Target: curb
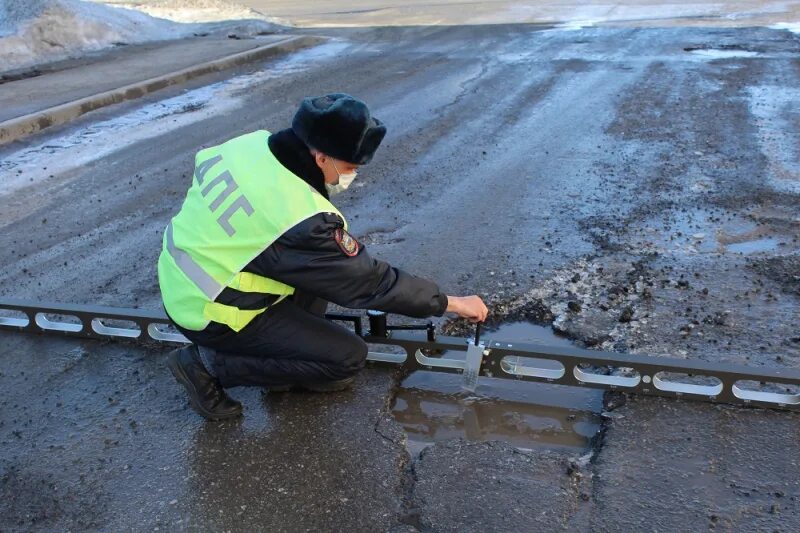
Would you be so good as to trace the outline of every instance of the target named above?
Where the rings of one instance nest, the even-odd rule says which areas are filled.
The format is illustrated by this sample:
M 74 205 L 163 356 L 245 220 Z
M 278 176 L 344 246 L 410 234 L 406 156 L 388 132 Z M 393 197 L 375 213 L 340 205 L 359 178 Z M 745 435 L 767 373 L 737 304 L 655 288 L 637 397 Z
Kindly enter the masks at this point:
M 94 110 L 111 105 L 139 98 L 161 89 L 181 83 L 206 74 L 221 71 L 239 65 L 271 57 L 283 53 L 289 53 L 321 42 L 324 38 L 313 36 L 294 36 L 256 48 L 198 64 L 182 69 L 121 87 L 5 121 L 0 123 L 0 145 L 4 145 L 54 126 L 66 123 Z

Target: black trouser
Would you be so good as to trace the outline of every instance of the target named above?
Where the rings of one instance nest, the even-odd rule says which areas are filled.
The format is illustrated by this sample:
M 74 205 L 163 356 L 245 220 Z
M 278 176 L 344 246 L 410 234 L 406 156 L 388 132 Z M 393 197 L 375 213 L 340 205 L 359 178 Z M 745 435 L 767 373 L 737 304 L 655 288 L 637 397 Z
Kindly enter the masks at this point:
M 316 300 L 287 299 L 267 309 L 238 333 L 233 332 L 213 339 L 192 335 L 193 332 L 181 329 L 190 340 L 216 350 L 214 370 L 223 388 L 245 385 L 262 386 L 320 382 L 344 379 L 355 374 L 364 367 L 368 349 L 363 339 L 346 329 L 324 318 L 327 302 Z

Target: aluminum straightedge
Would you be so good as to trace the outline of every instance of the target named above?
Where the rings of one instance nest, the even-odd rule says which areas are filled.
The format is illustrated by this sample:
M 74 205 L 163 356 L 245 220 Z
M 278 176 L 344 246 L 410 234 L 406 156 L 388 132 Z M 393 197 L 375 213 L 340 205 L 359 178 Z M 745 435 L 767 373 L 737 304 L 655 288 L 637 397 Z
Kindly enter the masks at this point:
M 761 368 L 730 364 L 588 350 L 575 347 L 561 347 L 487 340 L 480 370 L 482 376 L 624 391 L 636 394 L 686 398 L 705 401 L 800 411 L 800 371 L 788 368 Z M 0 331 L 39 333 L 99 339 L 112 338 L 186 344 L 187 339 L 173 328 L 164 312 L 85 305 L 43 304 L 11 299 L 0 299 Z M 442 336 L 434 340 L 429 327 L 390 326 L 379 335 L 362 335 L 367 343 L 400 347 L 404 353 L 370 352 L 368 358 L 372 362 L 407 366 L 411 370 L 421 369 L 463 374 L 465 359 L 451 356 L 453 352 L 466 352 L 470 339 Z M 351 321 L 361 335 L 360 316 L 328 315 L 330 319 Z

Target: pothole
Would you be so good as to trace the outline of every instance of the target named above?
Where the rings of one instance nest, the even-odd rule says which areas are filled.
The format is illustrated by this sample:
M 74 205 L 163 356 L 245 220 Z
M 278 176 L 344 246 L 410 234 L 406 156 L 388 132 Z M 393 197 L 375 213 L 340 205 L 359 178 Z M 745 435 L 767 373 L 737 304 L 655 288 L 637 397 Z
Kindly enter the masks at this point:
M 632 236 L 636 245 L 654 247 L 661 252 L 684 253 L 730 253 L 740 255 L 747 255 L 795 249 L 797 245 L 790 234 L 772 229 L 769 224 L 763 224 L 746 217 L 721 210 L 697 209 L 688 209 L 672 212 L 668 219 L 650 219 Z
M 405 239 L 401 237 L 394 237 L 395 230 L 387 231 L 378 230 L 359 236 L 358 240 L 366 245 L 386 245 L 400 243 L 404 241 Z
M 415 371 L 404 379 L 397 391 L 392 407 L 392 414 L 407 434 L 407 446 L 410 454 L 415 457 L 425 448 L 438 442 L 461 438 L 471 441 L 504 441 L 522 450 L 547 449 L 578 453 L 588 450 L 601 427 L 601 413 L 603 409 L 603 392 L 599 390 L 496 378 L 479 377 L 477 391 L 473 393 L 462 390 L 463 377 L 459 374 L 450 374 L 426 371 Z M 551 328 L 533 325 L 525 322 L 503 324 L 496 331 L 485 333 L 484 340 L 489 341 L 528 342 L 550 345 L 573 346 L 570 341 L 555 334 Z M 463 358 L 465 352 L 452 351 L 441 355 L 451 358 Z

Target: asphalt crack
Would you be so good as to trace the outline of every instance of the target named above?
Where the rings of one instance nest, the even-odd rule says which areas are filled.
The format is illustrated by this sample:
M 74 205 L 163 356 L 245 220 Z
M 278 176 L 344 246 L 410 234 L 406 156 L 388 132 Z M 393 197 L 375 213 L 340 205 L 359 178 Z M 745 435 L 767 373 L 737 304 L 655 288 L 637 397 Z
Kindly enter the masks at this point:
M 417 480 L 414 461 L 407 449 L 405 443 L 405 433 L 392 418 L 391 410 L 400 387 L 407 374 L 408 373 L 399 368 L 393 375 L 392 384 L 390 388 L 373 427 L 375 433 L 397 450 L 398 454 L 397 469 L 400 481 L 398 489 L 399 497 L 398 509 L 395 518 L 398 525 L 412 527 L 419 531 L 428 531 L 422 524 L 421 510 L 414 501 L 414 491 Z M 386 431 L 387 426 L 395 429 L 393 436 Z
M 422 514 L 423 510 L 416 502 L 414 495 L 418 479 L 416 469 L 415 460 L 406 452 L 405 456 L 406 460 L 402 470 L 402 486 L 403 494 L 397 518 L 399 524 L 410 526 L 421 532 L 425 532 L 431 530 L 424 524 Z

